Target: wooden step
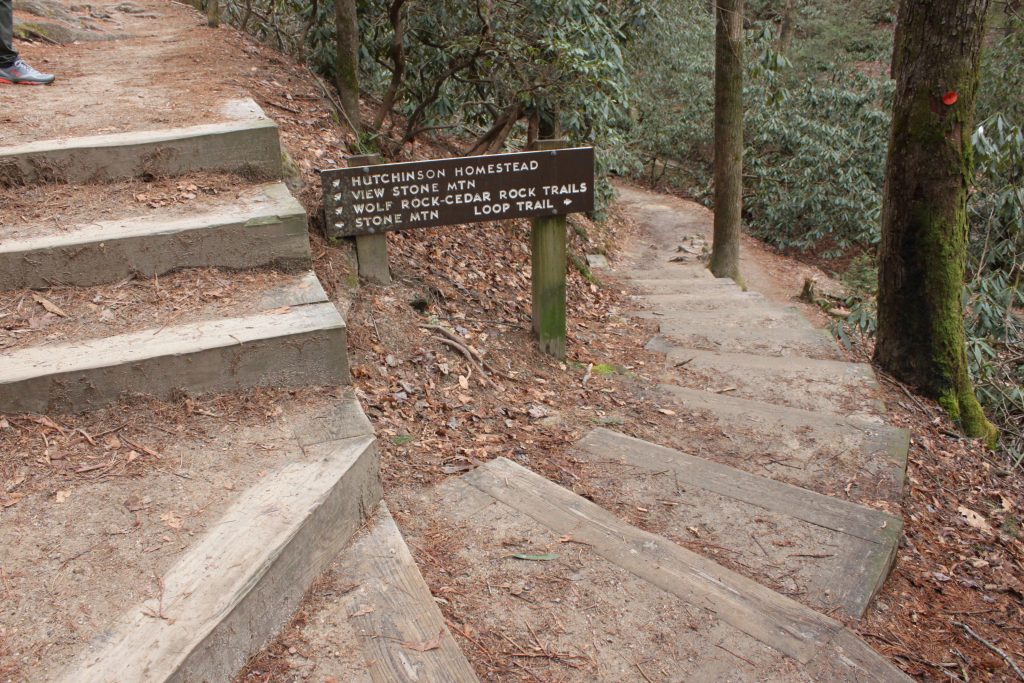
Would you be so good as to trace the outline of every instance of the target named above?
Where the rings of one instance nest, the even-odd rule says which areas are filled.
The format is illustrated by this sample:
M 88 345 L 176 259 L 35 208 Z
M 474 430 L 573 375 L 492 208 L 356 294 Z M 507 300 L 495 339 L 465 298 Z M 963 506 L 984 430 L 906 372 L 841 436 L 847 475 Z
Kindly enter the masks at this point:
M 677 327 L 687 328 L 691 325 L 703 328 L 716 326 L 745 328 L 753 326 L 765 329 L 778 329 L 776 328 L 816 330 L 798 308 L 784 307 L 761 301 L 738 298 L 728 304 L 712 310 L 681 310 L 652 306 L 651 310 L 637 312 L 635 316 L 656 320 L 660 324 L 673 329 Z
M 719 311 L 687 312 L 675 314 L 671 319 L 661 316 L 650 316 L 658 322 L 662 336 L 681 346 L 721 352 L 781 356 L 800 356 L 820 359 L 845 360 L 838 345 L 827 331 L 814 328 L 808 321 L 797 314 L 764 310 L 749 312 L 742 310 L 729 311 L 725 309 Z
M 646 293 L 653 294 L 691 294 L 737 292 L 741 292 L 744 290 L 730 279 L 721 279 L 715 278 L 707 279 L 685 278 L 645 278 L 637 276 L 628 278 L 627 283 Z
M 894 561 L 903 526 L 902 520 L 886 513 L 745 472 L 681 452 L 604 429 L 594 429 L 573 450 L 588 466 L 587 480 L 599 493 L 595 501 L 611 510 L 642 518 L 644 527 L 738 569 L 741 573 L 826 614 L 838 609 L 849 617 L 860 618 L 888 575 Z
M 375 440 L 356 404 L 360 420 L 334 423 L 334 431 L 349 434 L 346 438 L 301 446 L 291 462 L 284 460 L 261 474 L 250 488 L 244 490 L 216 522 L 160 575 L 160 594 L 134 605 L 121 603 L 122 614 L 102 623 L 100 613 L 93 614 L 86 630 L 94 632 L 89 643 L 77 656 L 63 661 L 67 668 L 43 679 L 77 683 L 121 681 L 228 681 L 284 625 L 299 605 L 312 581 L 326 569 L 382 498 Z M 305 417 L 319 421 L 335 419 L 329 410 Z M 231 443 L 231 434 L 219 435 L 217 445 L 226 449 Z M 121 595 L 131 595 L 138 587 L 121 586 Z M 293 440 L 302 442 L 303 432 L 299 428 Z M 231 471 L 227 461 L 219 469 Z
M 617 681 L 673 680 L 690 681 L 804 681 L 808 680 L 909 681 L 905 675 L 837 622 L 655 534 L 631 526 L 595 504 L 501 457 L 418 498 L 410 504 L 408 537 L 417 544 L 429 542 L 417 533 L 441 537 L 450 563 L 461 569 L 445 578 L 452 612 L 474 629 L 474 643 L 491 637 L 495 662 L 511 666 L 519 654 L 548 654 L 526 660 L 535 681 L 565 678 L 565 661 L 573 665 L 572 680 Z M 490 600 L 462 599 L 463 585 L 466 591 L 488 586 Z
M 876 415 L 884 413 L 885 407 L 879 397 L 880 388 L 872 368 L 866 364 L 792 356 L 767 356 L 739 353 L 727 353 L 682 347 L 665 340 L 664 346 L 648 343 L 649 350 L 655 348 L 666 353 L 669 382 L 714 393 L 726 393 L 730 396 L 814 411 L 822 411 L 845 415 L 861 414 Z
M 44 233 L 38 226 L 24 230 L 15 225 L 0 226 L 0 289 L 41 288 L 57 286 L 89 286 L 119 281 L 132 274 L 150 277 L 187 267 L 218 267 L 242 269 L 264 266 L 309 268 L 310 257 L 305 210 L 282 183 L 269 183 L 245 189 L 228 201 L 198 202 L 191 213 L 157 211 L 141 217 L 117 218 L 90 222 Z M 103 191 L 93 185 L 88 192 Z
M 147 394 L 165 399 L 179 391 L 198 393 L 256 386 L 300 386 L 308 384 L 347 384 L 346 324 L 311 272 L 265 290 L 249 292 L 228 304 L 221 303 L 194 312 L 195 321 L 179 322 L 172 312 L 162 326 L 89 339 L 55 343 L 40 342 L 8 352 L 0 371 L 0 412 L 57 412 L 87 410 L 114 401 L 125 392 Z M 115 320 L 107 325 L 113 329 L 131 325 L 131 320 Z
M 902 497 L 910 436 L 908 431 L 886 425 L 879 418 L 852 417 L 794 408 L 664 383 L 656 388 L 648 399 L 679 413 L 680 428 L 666 437 L 665 444 L 687 451 L 698 433 L 704 446 L 693 454 L 759 475 L 765 476 L 819 492 L 860 502 L 899 501 Z
M 631 299 L 640 303 L 646 304 L 650 310 L 661 311 L 718 310 L 738 305 L 753 305 L 762 304 L 766 301 L 761 294 L 756 292 L 746 292 L 739 290 L 725 289 L 721 291 L 712 291 L 699 293 L 677 294 L 649 294 L 633 296 Z
M 0 148 L 0 187 L 52 183 L 80 183 L 99 182 L 128 177 L 176 175 L 203 170 L 234 171 L 254 179 L 269 180 L 281 177 L 281 152 L 277 125 L 267 117 L 252 99 L 229 103 L 220 122 L 188 127 L 47 140 Z
M 303 644 L 301 652 L 287 647 L 270 650 L 289 670 L 307 680 L 358 683 L 377 681 L 444 681 L 472 683 L 478 678 L 447 627 L 442 615 L 386 505 L 381 502 L 369 523 L 316 581 L 296 620 L 287 630 L 288 643 L 298 637 Z M 258 663 L 263 656 L 257 655 L 253 660 Z

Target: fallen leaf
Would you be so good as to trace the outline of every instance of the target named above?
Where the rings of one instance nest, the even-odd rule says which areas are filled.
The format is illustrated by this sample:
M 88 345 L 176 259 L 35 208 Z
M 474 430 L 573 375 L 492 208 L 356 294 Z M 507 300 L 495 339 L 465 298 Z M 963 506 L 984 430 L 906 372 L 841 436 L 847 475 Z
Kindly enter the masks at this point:
M 440 648 L 442 639 L 444 635 L 444 629 L 442 628 L 435 637 L 425 641 L 419 642 L 403 642 L 401 646 L 420 652 L 426 652 Z
M 0 498 L 0 507 L 7 508 L 12 506 L 16 504 L 24 497 L 23 494 L 14 493 L 9 495 L 5 498 Z
M 59 504 L 63 503 L 70 497 L 71 493 L 70 489 L 56 491 L 54 497 L 54 501 Z
M 49 312 L 62 317 L 70 317 L 62 309 L 51 301 L 38 294 L 33 294 L 33 299 Z
M 165 524 L 168 527 L 175 530 L 181 530 L 184 521 L 172 511 L 168 511 L 159 517 Z
M 551 553 L 539 554 L 532 554 L 519 553 L 511 555 L 512 558 L 531 561 L 550 561 L 558 559 L 559 555 Z
M 964 506 L 959 506 L 958 511 L 967 521 L 970 526 L 990 534 L 994 534 L 992 527 L 982 515 Z
M 469 390 L 469 382 L 467 377 L 459 374 L 458 380 L 460 387 L 464 390 Z
M 353 618 L 367 615 L 374 612 L 375 608 L 369 605 L 361 607 L 349 616 L 349 618 Z
M 669 409 L 661 408 L 657 408 L 658 412 L 668 416 L 675 416 L 676 412 Z

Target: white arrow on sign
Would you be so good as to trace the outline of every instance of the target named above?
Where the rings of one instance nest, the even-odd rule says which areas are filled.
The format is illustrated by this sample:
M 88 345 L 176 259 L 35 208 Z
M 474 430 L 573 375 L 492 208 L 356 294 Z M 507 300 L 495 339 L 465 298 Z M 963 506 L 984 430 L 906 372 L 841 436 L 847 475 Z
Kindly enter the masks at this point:
M 563 202 L 564 206 L 568 206 L 572 204 L 572 200 L 567 198 Z

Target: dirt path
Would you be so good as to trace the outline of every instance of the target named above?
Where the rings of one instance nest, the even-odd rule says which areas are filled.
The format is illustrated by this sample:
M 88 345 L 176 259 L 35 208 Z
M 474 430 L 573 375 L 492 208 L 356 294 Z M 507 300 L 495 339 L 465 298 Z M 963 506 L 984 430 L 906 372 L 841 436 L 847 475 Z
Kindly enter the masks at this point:
M 761 293 L 767 299 L 776 303 L 800 307 L 803 314 L 819 326 L 824 326 L 830 319 L 816 306 L 807 304 L 798 298 L 806 279 L 814 278 L 825 291 L 833 292 L 842 291 L 842 286 L 822 270 L 785 257 L 749 235 L 743 235 L 741 246 L 741 272 L 748 289 Z M 670 210 L 679 220 L 678 226 L 681 230 L 680 238 L 685 234 L 697 234 L 710 243 L 713 232 L 713 212 L 698 203 L 669 195 L 653 192 L 623 183 L 617 183 L 616 188 L 619 193 L 619 204 L 634 213 L 644 206 L 646 211 Z
M 80 135 L 94 135 L 210 123 L 235 117 L 227 103 L 247 95 L 235 78 L 225 78 L 224 64 L 236 63 L 245 52 L 235 33 L 195 27 L 196 16 L 191 8 L 176 2 L 142 0 L 106 5 L 71 5 L 39 2 L 46 11 L 57 12 L 64 20 L 45 19 L 22 11 L 16 16 L 27 25 L 37 26 L 42 22 L 89 26 L 95 39 L 64 44 L 18 43 L 18 50 L 37 68 L 57 74 L 58 79 L 53 86 L 41 88 L 0 88 L 0 145 L 12 145 Z

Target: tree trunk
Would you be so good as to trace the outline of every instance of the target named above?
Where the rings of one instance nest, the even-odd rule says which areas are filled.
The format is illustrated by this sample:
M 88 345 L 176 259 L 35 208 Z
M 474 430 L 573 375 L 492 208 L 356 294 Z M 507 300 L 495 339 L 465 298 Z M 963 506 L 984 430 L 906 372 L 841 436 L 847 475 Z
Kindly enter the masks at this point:
M 710 269 L 716 277 L 729 277 L 741 283 L 739 267 L 742 199 L 743 111 L 742 86 L 742 40 L 743 0 L 719 0 L 716 6 L 715 102 L 714 143 L 715 148 L 714 169 L 714 233 Z
M 336 57 L 335 61 L 336 81 L 343 112 L 349 124 L 356 133 L 360 131 L 359 108 L 359 38 L 356 0 L 335 0 Z
M 795 16 L 796 9 L 795 4 L 795 0 L 786 0 L 780 22 L 780 29 L 778 41 L 778 52 L 784 55 L 788 53 L 791 47 L 794 30 Z
M 209 28 L 218 28 L 220 24 L 220 9 L 219 0 L 208 0 L 207 9 L 207 23 Z
M 897 84 L 884 190 L 880 258 L 876 362 L 896 377 L 937 399 L 968 435 L 994 440 L 999 435 L 981 411 L 969 378 L 966 357 L 962 293 L 967 253 L 968 227 L 966 201 L 973 176 L 971 140 L 982 42 L 989 0 L 901 0 L 892 72 Z
M 391 79 L 373 123 L 373 131 L 379 131 L 387 117 L 391 113 L 403 78 L 406 65 L 404 47 L 405 22 L 403 14 L 403 7 L 406 0 L 393 0 L 389 8 L 389 18 L 393 32 L 391 45 L 389 51 L 393 69 Z

